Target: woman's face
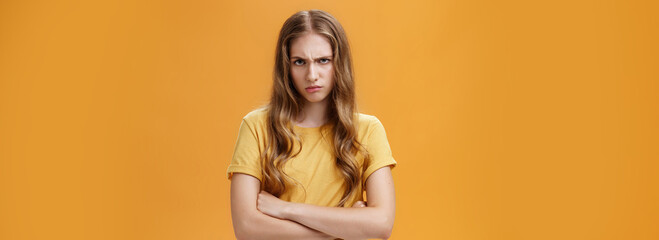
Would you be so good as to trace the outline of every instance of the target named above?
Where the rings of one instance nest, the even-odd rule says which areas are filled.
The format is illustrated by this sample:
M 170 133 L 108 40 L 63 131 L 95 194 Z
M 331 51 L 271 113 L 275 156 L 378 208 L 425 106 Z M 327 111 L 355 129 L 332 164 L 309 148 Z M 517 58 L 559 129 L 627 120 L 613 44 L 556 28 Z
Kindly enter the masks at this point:
M 331 46 L 329 42 L 324 36 L 314 33 L 308 33 L 293 40 L 290 44 L 289 52 L 290 60 L 290 72 L 295 88 L 307 101 L 312 103 L 325 101 L 332 89 L 334 84 L 333 73 L 333 54 Z

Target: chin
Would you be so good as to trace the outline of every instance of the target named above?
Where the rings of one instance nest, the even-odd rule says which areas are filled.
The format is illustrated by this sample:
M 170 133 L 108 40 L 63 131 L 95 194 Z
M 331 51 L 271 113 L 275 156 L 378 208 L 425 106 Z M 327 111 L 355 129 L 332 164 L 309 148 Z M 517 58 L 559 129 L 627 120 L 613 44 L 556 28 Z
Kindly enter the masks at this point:
M 318 102 L 322 102 L 325 98 L 304 98 L 308 101 L 306 102 L 314 103 Z

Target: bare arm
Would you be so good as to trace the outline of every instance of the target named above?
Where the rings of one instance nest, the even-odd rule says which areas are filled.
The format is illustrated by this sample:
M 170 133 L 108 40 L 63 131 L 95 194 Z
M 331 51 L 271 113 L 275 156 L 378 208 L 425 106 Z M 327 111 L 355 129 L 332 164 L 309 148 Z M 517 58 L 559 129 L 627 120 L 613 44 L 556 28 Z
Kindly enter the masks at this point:
M 277 218 L 291 220 L 330 235 L 346 239 L 360 239 L 375 238 L 386 239 L 390 236 L 393 226 L 395 211 L 395 198 L 393 181 L 389 166 L 378 169 L 370 175 L 366 182 L 366 189 L 368 202 L 368 206 L 359 208 L 325 207 L 307 204 L 286 202 L 275 197 L 264 191 L 259 193 L 257 206 L 260 211 Z
M 264 214 L 257 210 L 257 196 L 260 190 L 260 183 L 258 179 L 252 176 L 246 174 L 234 173 L 231 182 L 231 205 L 232 219 L 235 235 L 238 240 L 249 239 L 335 239 L 334 237 L 307 227 L 293 221 L 274 218 Z

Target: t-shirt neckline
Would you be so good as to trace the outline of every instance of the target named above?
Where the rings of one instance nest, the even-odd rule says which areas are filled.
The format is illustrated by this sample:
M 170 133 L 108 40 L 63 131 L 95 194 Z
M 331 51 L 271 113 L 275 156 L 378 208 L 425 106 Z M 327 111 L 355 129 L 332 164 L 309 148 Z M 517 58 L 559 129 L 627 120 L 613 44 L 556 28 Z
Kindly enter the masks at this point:
M 323 126 L 315 127 L 305 127 L 299 126 L 294 124 L 295 127 L 305 129 L 317 129 L 321 127 Z
M 293 123 L 294 129 L 301 131 L 299 132 L 310 133 L 320 133 L 322 127 L 328 125 L 327 122 L 326 124 L 316 127 L 305 127 L 299 126 Z

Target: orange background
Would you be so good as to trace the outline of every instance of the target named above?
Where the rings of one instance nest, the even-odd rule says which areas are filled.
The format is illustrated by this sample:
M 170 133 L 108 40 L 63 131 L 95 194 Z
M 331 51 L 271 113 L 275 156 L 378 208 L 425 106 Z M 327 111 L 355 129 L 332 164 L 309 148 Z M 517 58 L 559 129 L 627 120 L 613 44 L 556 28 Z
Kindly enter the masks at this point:
M 659 239 L 659 37 L 659 7 L 656 1 L 290 1 L 33 1 L 3 0 L 0 6 L 0 239 L 233 239 L 226 174 L 242 116 L 268 99 L 277 33 L 285 19 L 298 10 L 317 8 L 331 12 L 345 27 L 353 49 L 360 111 L 377 116 L 385 126 L 398 167 L 393 170 L 397 194 L 397 213 L 392 239 Z

